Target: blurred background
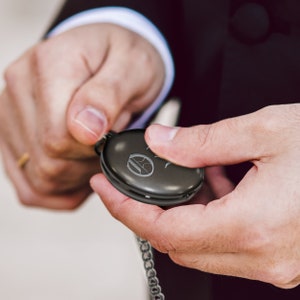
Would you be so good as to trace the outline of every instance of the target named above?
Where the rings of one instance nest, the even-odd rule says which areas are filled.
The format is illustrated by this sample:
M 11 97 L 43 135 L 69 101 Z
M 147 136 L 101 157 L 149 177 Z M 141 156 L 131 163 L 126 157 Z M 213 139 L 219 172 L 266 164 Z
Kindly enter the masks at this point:
M 0 300 L 119 300 L 123 299 L 140 300 L 146 299 L 145 292 L 144 272 L 140 256 L 135 239 L 132 233 L 108 214 L 101 202 L 95 195 L 91 196 L 85 204 L 77 210 L 72 212 L 56 212 L 38 209 L 27 208 L 19 204 L 12 187 L 0 165 Z M 0 70 L 2 75 L 6 66 L 20 55 L 40 38 L 45 31 L 61 5 L 61 0 L 42 1 L 38 0 L 0 0 Z M 1 75 L 0 86 L 2 90 L 4 82 Z

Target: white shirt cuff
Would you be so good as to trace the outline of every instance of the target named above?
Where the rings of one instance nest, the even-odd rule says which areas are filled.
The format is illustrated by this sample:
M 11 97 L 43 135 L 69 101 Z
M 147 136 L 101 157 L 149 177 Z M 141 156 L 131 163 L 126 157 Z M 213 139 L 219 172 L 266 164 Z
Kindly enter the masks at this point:
M 62 22 L 51 31 L 48 35 L 50 37 L 79 26 L 95 23 L 111 23 L 119 25 L 133 31 L 146 39 L 154 46 L 161 56 L 165 67 L 165 78 L 163 86 L 159 94 L 155 100 L 143 113 L 138 119 L 131 123 L 129 128 L 139 128 L 144 127 L 146 123 L 159 107 L 164 100 L 170 89 L 173 83 L 174 77 L 174 66 L 171 54 L 166 40 L 154 24 L 141 14 L 133 10 L 123 7 L 104 7 L 84 11 L 70 17 Z

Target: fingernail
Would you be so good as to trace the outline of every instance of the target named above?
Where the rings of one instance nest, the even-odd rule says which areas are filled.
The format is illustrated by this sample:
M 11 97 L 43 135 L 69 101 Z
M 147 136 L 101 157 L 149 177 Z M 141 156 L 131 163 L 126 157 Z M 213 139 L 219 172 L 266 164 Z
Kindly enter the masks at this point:
M 105 130 L 107 124 L 107 120 L 103 113 L 96 109 L 90 106 L 88 106 L 81 111 L 77 114 L 74 120 L 77 123 L 86 130 L 98 138 L 102 137 L 103 133 Z
M 178 130 L 178 127 L 173 127 L 158 125 L 154 125 L 149 127 L 148 134 L 149 138 L 155 143 L 162 143 L 170 141 L 174 138 Z

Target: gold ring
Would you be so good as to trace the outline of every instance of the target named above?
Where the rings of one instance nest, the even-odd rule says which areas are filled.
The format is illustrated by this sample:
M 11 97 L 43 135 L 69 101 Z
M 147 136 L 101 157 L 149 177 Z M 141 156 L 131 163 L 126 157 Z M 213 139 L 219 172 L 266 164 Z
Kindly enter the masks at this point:
M 24 168 L 24 167 L 28 161 L 29 161 L 30 157 L 28 153 L 29 152 L 26 152 L 17 160 L 17 164 L 19 168 Z

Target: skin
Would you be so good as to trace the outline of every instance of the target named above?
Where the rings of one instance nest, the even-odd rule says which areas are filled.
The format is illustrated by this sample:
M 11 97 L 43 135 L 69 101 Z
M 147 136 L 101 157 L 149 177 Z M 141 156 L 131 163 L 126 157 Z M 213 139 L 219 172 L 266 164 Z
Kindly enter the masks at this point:
M 267 107 L 253 113 L 207 125 L 200 125 L 189 128 L 172 128 L 154 124 L 148 128 L 145 135 L 147 143 L 155 153 L 175 163 L 191 167 L 223 166 L 248 161 L 252 162 L 252 166 L 235 188 L 223 175 L 220 168 L 207 168 L 206 177 L 213 193 L 207 194 L 206 189 L 189 204 L 165 209 L 135 201 L 121 194 L 112 187 L 102 174 L 95 175 L 91 180 L 91 185 L 114 217 L 122 222 L 138 235 L 150 241 L 154 248 L 169 255 L 172 260 L 181 265 L 212 273 L 235 276 L 267 282 L 282 288 L 291 288 L 300 284 L 300 172 L 300 103 Z M 209 201 L 212 195 L 215 195 L 214 201 Z
M 161 89 L 164 79 L 164 68 L 160 56 L 148 42 L 137 34 L 112 24 L 96 24 L 78 27 L 39 43 L 30 49 L 8 67 L 5 73 L 6 85 L 0 97 L 1 104 L 0 145 L 5 169 L 15 187 L 18 197 L 24 205 L 55 209 L 72 209 L 78 207 L 92 191 L 89 185 L 89 178 L 99 170 L 99 161 L 92 147 L 109 129 L 120 130 L 126 126 L 133 115 L 142 112 L 155 98 Z M 21 170 L 15 162 L 26 151 L 30 156 L 30 160 Z
M 201 191 L 190 204 L 164 209 L 129 199 L 114 189 L 102 174 L 92 175 L 98 172 L 99 165 L 92 146 L 110 129 L 119 130 L 126 127 L 133 114 L 141 112 L 155 99 L 164 81 L 164 68 L 159 55 L 149 43 L 139 36 L 118 26 L 107 24 L 98 24 L 75 28 L 34 46 L 8 67 L 5 73 L 6 86 L 0 97 L 1 105 L 0 144 L 4 166 L 22 203 L 31 206 L 56 209 L 72 209 L 79 206 L 93 190 L 98 193 L 111 214 L 140 236 L 149 240 L 156 249 L 168 254 L 177 264 L 213 273 L 236 276 L 263 281 L 284 288 L 290 288 L 300 284 L 300 175 L 300 136 L 299 132 L 300 106 L 296 104 L 267 107 L 251 114 L 221 121 L 210 125 L 201 125 L 189 128 L 171 128 L 155 125 L 148 128 L 145 137 L 151 149 L 160 156 L 179 164 L 191 167 L 206 167 L 206 183 Z M 251 161 L 252 167 L 238 185 L 234 186 L 226 177 L 222 166 L 244 162 Z M 15 162 L 25 152 L 29 152 L 30 160 L 21 170 Z

